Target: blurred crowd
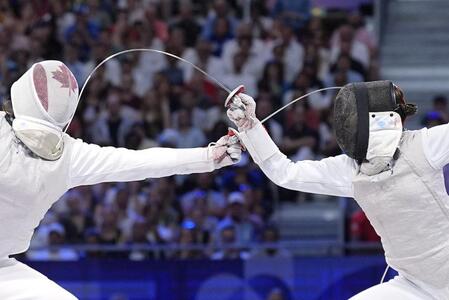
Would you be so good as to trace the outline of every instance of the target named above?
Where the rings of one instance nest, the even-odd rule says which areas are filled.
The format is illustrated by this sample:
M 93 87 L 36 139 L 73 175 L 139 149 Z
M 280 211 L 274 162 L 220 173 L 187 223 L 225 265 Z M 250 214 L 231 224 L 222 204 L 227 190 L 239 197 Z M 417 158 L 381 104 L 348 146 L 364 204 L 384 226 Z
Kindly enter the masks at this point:
M 320 88 L 343 85 L 354 81 L 377 80 L 379 68 L 376 40 L 363 15 L 357 11 L 333 13 L 331 18 L 326 11 L 311 8 L 309 0 L 212 1 L 178 0 L 92 0 L 80 1 L 58 0 L 4 1 L 0 2 L 0 94 L 8 98 L 10 85 L 34 63 L 44 59 L 58 59 L 65 62 L 82 86 L 90 72 L 108 55 L 131 48 L 148 48 L 167 51 L 186 59 L 204 70 L 231 89 L 243 83 L 248 93 L 256 99 L 258 119 L 266 117 L 275 109 L 302 95 Z M 118 244 L 209 245 L 210 251 L 195 250 L 155 252 L 136 251 L 116 254 L 138 259 L 149 257 L 186 258 L 210 257 L 218 259 L 258 255 L 288 255 L 272 249 L 266 249 L 259 253 L 250 253 L 234 246 L 215 251 L 216 246 L 275 241 L 279 239 L 278 229 L 269 222 L 274 200 L 293 201 L 302 195 L 273 187 L 248 157 L 244 156 L 239 165 L 209 174 L 182 176 L 120 184 L 110 183 L 73 189 L 56 203 L 37 230 L 33 243 L 35 247 L 65 244 Z M 223 105 L 227 93 L 212 81 L 185 63 L 157 53 L 142 52 L 126 54 L 109 60 L 94 74 L 85 90 L 76 115 L 68 131 L 70 135 L 98 145 L 143 149 L 156 146 L 185 148 L 205 146 L 226 133 L 229 125 Z M 332 99 L 337 91 L 329 89 L 291 106 L 264 124 L 280 149 L 293 160 L 315 159 L 341 154 L 332 132 Z M 32 259 L 50 259 L 54 256 L 70 258 L 76 257 L 78 252 L 37 250 L 28 253 Z M 105 254 L 92 251 L 87 256 L 100 256 Z

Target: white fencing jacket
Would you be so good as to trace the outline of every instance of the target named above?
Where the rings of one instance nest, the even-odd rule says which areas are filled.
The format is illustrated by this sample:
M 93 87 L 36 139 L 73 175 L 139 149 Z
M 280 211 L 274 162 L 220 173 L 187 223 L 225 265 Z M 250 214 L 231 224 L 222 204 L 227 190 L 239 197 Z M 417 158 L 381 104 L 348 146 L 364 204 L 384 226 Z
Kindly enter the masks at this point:
M 48 161 L 30 156 L 25 146 L 19 142 L 6 119 L 4 112 L 0 112 L 0 258 L 27 250 L 34 230 L 37 226 L 53 203 L 59 199 L 68 189 L 83 185 L 90 185 L 103 182 L 132 181 L 168 176 L 176 174 L 186 174 L 202 172 L 209 172 L 215 169 L 212 159 L 208 159 L 207 148 L 182 149 L 154 148 L 137 151 L 120 148 L 104 147 L 85 143 L 78 139 L 74 139 L 67 135 L 64 136 L 65 149 L 61 158 L 56 161 Z
M 359 203 L 382 240 L 387 262 L 405 277 L 416 282 L 422 282 L 437 289 L 442 289 L 449 300 L 449 198 L 448 194 L 449 180 L 449 166 L 445 168 L 449 161 L 449 125 L 443 125 L 429 129 L 404 132 L 399 146 L 400 154 L 392 169 L 373 176 L 368 176 L 359 172 L 359 168 L 354 160 L 345 155 L 327 158 L 320 161 L 301 161 L 294 163 L 281 153 L 259 122 L 254 128 L 240 135 L 244 143 L 254 160 L 274 183 L 285 188 L 306 192 L 339 196 L 352 197 Z

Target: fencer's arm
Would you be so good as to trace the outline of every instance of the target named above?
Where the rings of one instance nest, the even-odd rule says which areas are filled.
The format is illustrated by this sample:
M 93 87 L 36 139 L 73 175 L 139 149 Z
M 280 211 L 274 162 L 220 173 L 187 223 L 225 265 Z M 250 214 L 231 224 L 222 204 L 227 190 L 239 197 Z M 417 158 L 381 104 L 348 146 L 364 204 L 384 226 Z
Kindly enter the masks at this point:
M 101 147 L 97 145 L 84 143 L 82 140 L 70 138 L 66 138 L 66 146 L 70 148 L 68 152 L 69 166 L 69 188 L 82 185 L 89 185 L 103 182 L 132 181 L 142 180 L 148 178 L 156 178 L 178 174 L 187 174 L 205 172 L 209 172 L 215 169 L 213 160 L 208 158 L 208 148 L 202 148 L 181 149 L 161 148 L 152 148 L 144 150 L 130 150 L 122 148 L 106 147 Z
M 320 161 L 303 161 L 293 162 L 281 153 L 270 137 L 261 123 L 259 121 L 253 128 L 244 132 L 240 133 L 240 138 L 250 153 L 254 160 L 260 167 L 267 177 L 279 186 L 289 189 L 305 192 L 338 196 L 353 197 L 352 178 L 355 171 L 355 162 L 345 155 L 327 158 Z
M 449 124 L 445 124 L 437 126 L 428 129 L 426 128 L 421 129 L 422 143 L 424 153 L 428 161 L 433 168 L 438 169 L 442 169 L 445 165 L 449 164 Z

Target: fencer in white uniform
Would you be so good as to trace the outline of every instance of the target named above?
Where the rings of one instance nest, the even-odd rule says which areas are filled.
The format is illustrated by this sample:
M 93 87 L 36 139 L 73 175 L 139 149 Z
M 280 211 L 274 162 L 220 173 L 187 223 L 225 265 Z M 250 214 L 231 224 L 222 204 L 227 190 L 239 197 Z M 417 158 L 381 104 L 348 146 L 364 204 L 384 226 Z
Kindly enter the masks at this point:
M 69 189 L 81 185 L 89 185 L 103 182 L 132 181 L 181 174 L 209 172 L 240 160 L 241 146 L 234 140 L 228 136 L 223 137 L 216 143 L 204 148 L 182 149 L 154 148 L 138 151 L 109 147 L 101 147 L 75 139 L 64 133 L 64 129 L 70 121 L 78 105 L 78 87 L 72 72 L 60 61 L 43 61 L 34 65 L 20 78 L 11 87 L 11 108 L 0 114 L 0 299 L 5 300 L 58 300 L 75 299 L 77 298 L 35 270 L 9 257 L 27 250 L 34 230 L 52 205 L 56 201 Z
M 334 104 L 334 124 L 337 141 L 345 154 L 316 161 L 303 161 L 293 162 L 281 153 L 255 115 L 255 101 L 249 96 L 244 94 L 230 95 L 228 115 L 239 129 L 240 137 L 253 159 L 274 183 L 285 188 L 305 192 L 354 198 L 364 211 L 381 239 L 387 263 L 399 273 L 397 277 L 385 283 L 374 286 L 354 296 L 353 300 L 377 299 L 388 300 L 449 299 L 449 124 L 413 131 L 403 130 L 404 119 L 416 111 L 416 107 L 406 103 L 401 90 L 389 81 L 349 84 L 339 91 Z

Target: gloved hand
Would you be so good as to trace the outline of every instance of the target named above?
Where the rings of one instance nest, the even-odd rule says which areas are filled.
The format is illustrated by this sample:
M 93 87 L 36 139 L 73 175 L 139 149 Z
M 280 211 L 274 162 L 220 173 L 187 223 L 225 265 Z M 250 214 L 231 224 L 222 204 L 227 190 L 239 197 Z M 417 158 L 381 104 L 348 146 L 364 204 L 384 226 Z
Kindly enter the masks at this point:
M 214 160 L 215 169 L 217 169 L 234 164 L 240 161 L 243 148 L 238 137 L 232 128 L 230 128 L 228 134 L 222 137 L 215 143 L 209 144 L 208 148 L 208 153 L 210 158 Z
M 231 121 L 236 124 L 240 132 L 248 130 L 252 128 L 256 124 L 257 120 L 256 115 L 255 117 L 256 103 L 252 97 L 243 93 L 244 87 L 241 85 L 232 91 L 229 95 L 225 102 L 225 105 L 228 109 L 227 114 Z

